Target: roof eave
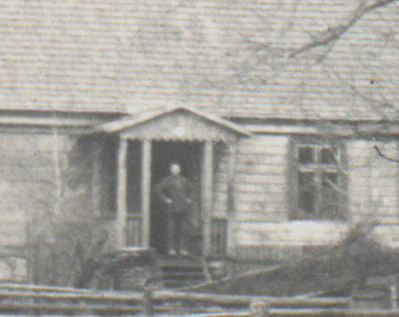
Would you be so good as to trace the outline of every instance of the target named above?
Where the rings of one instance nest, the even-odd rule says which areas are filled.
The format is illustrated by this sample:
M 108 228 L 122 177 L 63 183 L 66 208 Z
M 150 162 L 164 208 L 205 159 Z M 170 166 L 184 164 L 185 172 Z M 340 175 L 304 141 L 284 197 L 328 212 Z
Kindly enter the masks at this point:
M 192 107 L 184 106 L 168 106 L 160 108 L 155 109 L 151 109 L 146 113 L 141 113 L 138 115 L 133 115 L 117 120 L 105 123 L 95 127 L 87 133 L 91 134 L 98 133 L 118 133 L 128 128 L 131 128 L 141 124 L 152 120 L 158 117 L 180 110 L 187 111 L 207 120 L 222 126 L 228 129 L 241 136 L 247 137 L 251 137 L 252 133 L 245 128 L 226 119 L 200 111 Z

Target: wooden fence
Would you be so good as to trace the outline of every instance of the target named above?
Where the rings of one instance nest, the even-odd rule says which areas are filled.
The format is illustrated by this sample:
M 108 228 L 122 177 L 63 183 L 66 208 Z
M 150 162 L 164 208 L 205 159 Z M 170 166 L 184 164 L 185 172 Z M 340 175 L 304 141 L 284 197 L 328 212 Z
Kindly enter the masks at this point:
M 193 314 L 179 316 L 182 317 L 252 317 L 256 316 L 263 317 L 267 316 L 274 317 L 274 316 L 279 317 L 325 317 L 381 317 L 395 317 L 399 316 L 399 311 L 397 310 L 393 311 L 389 310 L 355 310 L 333 309 L 270 309 L 268 312 L 259 314 L 255 312 L 250 311 L 238 312 L 224 312 Z
M 325 298 L 301 296 L 297 297 L 271 297 L 220 295 L 199 293 L 177 292 L 162 290 L 146 290 L 142 292 L 98 291 L 58 287 L 8 284 L 0 284 L 0 315 L 60 315 L 69 316 L 74 315 L 81 316 L 85 315 L 98 316 L 127 316 L 140 315 L 152 316 L 163 315 L 174 316 L 223 317 L 256 316 L 260 317 L 269 316 L 283 317 L 298 316 L 399 316 L 396 300 L 385 308 L 360 308 L 353 304 L 356 299 L 352 297 L 336 298 Z M 373 303 L 374 298 L 365 298 Z

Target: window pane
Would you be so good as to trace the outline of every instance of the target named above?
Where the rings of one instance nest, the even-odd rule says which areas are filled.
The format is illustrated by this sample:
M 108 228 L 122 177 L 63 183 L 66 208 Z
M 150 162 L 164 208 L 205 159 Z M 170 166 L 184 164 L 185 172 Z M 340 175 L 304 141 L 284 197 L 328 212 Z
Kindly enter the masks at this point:
M 336 219 L 339 214 L 339 193 L 338 174 L 334 173 L 323 173 L 322 176 L 321 200 L 321 214 L 323 218 L 332 219 Z
M 314 163 L 314 149 L 311 147 L 299 147 L 298 152 L 298 159 L 299 163 L 302 163 L 307 164 Z
M 332 148 L 326 147 L 321 149 L 321 163 L 324 164 L 334 165 L 337 164 L 337 150 L 336 148 Z
M 314 214 L 316 210 L 316 193 L 315 174 L 311 172 L 298 172 L 298 204 L 299 212 L 303 214 Z

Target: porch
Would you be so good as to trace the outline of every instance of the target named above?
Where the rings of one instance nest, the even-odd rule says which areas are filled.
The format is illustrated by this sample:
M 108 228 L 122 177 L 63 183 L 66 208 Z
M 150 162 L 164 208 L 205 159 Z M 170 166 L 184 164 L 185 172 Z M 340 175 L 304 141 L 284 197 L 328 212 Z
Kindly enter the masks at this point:
M 119 249 L 143 248 L 147 249 L 152 248 L 157 250 L 160 254 L 164 253 L 166 241 L 164 213 L 154 197 L 154 186 L 167 175 L 168 165 L 173 161 L 179 161 L 182 167 L 182 173 L 193 185 L 193 203 L 189 222 L 191 235 L 185 238 L 190 240 L 190 250 L 192 255 L 203 257 L 224 256 L 229 253 L 229 215 L 232 211 L 233 191 L 228 189 L 227 197 L 223 203 L 227 205 L 224 213 L 214 213 L 214 175 L 215 167 L 219 159 L 218 154 L 222 147 L 227 154 L 228 164 L 228 175 L 227 180 L 229 189 L 233 189 L 236 144 L 239 137 L 248 137 L 249 133 L 240 127 L 226 120 L 211 116 L 187 107 L 165 107 L 98 126 L 92 133 L 103 133 L 117 137 L 118 141 L 116 165 L 116 213 L 114 223 L 116 242 Z

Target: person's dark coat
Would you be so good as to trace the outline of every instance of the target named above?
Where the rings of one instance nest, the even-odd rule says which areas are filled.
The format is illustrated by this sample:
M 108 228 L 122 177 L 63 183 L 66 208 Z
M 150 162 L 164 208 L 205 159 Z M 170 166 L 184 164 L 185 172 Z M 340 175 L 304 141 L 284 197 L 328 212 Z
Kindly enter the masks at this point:
M 165 212 L 171 213 L 188 212 L 191 202 L 191 198 L 190 185 L 188 180 L 184 177 L 180 175 L 170 175 L 161 181 L 156 187 L 156 192 L 157 196 L 160 201 L 165 207 Z

